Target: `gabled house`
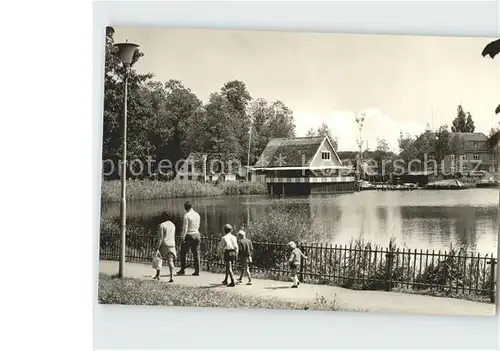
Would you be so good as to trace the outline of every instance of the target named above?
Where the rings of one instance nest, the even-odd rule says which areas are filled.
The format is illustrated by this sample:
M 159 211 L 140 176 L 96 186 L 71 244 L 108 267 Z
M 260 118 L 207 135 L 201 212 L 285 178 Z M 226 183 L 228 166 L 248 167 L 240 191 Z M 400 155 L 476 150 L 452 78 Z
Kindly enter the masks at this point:
M 485 134 L 476 132 L 472 133 L 467 133 L 450 133 L 450 154 L 445 156 L 443 165 L 445 173 L 450 173 L 471 174 L 475 171 L 480 171 L 495 172 L 495 166 L 494 153 L 488 142 L 489 138 Z
M 255 173 L 264 177 L 268 187 L 268 192 L 272 195 L 305 195 L 317 193 L 329 193 L 352 192 L 357 189 L 355 178 L 351 176 L 345 176 L 344 171 L 351 169 L 343 165 L 332 143 L 328 137 L 300 137 L 298 138 L 279 138 L 270 140 L 256 163 L 252 168 Z

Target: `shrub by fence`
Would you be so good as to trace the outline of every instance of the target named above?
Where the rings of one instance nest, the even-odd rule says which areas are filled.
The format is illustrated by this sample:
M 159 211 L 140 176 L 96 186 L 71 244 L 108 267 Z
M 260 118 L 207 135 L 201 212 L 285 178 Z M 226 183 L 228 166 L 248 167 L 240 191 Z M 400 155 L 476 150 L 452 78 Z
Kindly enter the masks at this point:
M 479 254 L 469 252 L 462 248 L 450 247 L 449 251 L 412 250 L 404 248 L 397 248 L 391 243 L 387 248 L 373 247 L 371 243 L 356 242 L 350 245 L 316 245 L 298 244 L 308 258 L 304 260 L 300 268 L 300 280 L 304 282 L 334 285 L 355 289 L 374 290 L 386 290 L 401 289 L 409 291 L 467 298 L 495 300 L 495 271 L 497 260 L 492 254 L 483 256 Z M 289 269 L 286 263 L 289 253 L 285 243 L 254 242 L 254 254 L 252 268 L 254 274 L 280 279 L 290 275 Z M 126 249 L 126 260 L 130 262 L 150 262 L 156 243 L 154 235 L 141 235 L 132 233 L 127 236 Z M 200 248 L 200 257 L 202 269 L 210 271 L 221 271 L 225 264 L 216 252 L 219 238 L 203 237 Z M 114 232 L 102 232 L 100 242 L 100 259 L 119 260 L 119 234 Z M 188 263 L 192 264 L 191 252 L 187 258 Z

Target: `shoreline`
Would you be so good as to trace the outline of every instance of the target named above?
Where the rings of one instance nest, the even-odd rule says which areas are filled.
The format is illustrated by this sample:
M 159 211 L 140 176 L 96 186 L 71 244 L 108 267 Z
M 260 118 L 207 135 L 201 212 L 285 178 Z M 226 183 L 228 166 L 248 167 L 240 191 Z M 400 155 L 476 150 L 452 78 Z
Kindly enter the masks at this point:
M 144 180 L 127 180 L 127 201 L 134 200 L 155 200 L 169 198 L 208 197 L 239 195 L 260 195 L 267 194 L 267 185 L 263 183 L 234 181 L 217 184 L 209 183 L 203 183 L 195 181 L 182 181 L 178 180 L 168 181 Z M 120 202 L 121 198 L 121 184 L 120 180 L 112 180 L 101 182 L 101 203 L 111 203 Z

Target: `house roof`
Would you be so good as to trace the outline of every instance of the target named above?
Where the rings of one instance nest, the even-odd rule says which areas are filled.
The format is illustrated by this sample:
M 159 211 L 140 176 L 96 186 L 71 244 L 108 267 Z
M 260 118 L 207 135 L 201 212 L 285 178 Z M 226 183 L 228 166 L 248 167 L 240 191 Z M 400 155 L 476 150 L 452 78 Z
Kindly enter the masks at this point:
M 279 138 L 271 139 L 262 153 L 259 159 L 255 165 L 256 167 L 279 168 L 304 167 L 310 165 L 320 147 L 325 139 L 328 140 L 328 137 L 300 137 L 296 138 Z
M 451 134 L 450 132 L 450 137 L 458 136 L 462 138 L 465 142 L 480 142 L 487 141 L 488 137 L 483 133 L 479 132 L 471 132 L 473 133 L 467 132 L 452 132 Z

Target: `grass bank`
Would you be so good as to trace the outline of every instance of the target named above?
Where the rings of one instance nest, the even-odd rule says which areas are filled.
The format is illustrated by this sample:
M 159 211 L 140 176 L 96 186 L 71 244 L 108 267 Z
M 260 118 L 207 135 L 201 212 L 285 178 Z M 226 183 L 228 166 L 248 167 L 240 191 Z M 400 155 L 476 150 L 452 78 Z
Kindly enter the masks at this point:
M 148 305 L 199 307 L 255 308 L 282 309 L 305 310 L 323 310 L 340 311 L 334 300 L 329 300 L 319 295 L 313 302 L 294 302 L 283 299 L 251 296 L 246 296 L 235 293 L 205 289 L 198 287 L 190 287 L 154 281 L 148 281 L 131 278 L 119 279 L 100 273 L 99 280 L 98 302 L 104 304 Z
M 217 185 L 209 183 L 203 183 L 195 181 L 178 181 L 180 180 L 166 181 L 138 180 L 129 180 L 127 183 L 127 199 L 132 200 L 146 200 L 177 197 L 196 197 L 209 196 L 232 195 L 245 195 L 264 194 L 268 192 L 265 184 L 258 183 L 236 182 L 232 182 L 222 183 Z M 121 191 L 121 184 L 120 180 L 113 180 L 111 181 L 103 181 L 101 192 L 103 202 L 115 202 L 120 201 Z

